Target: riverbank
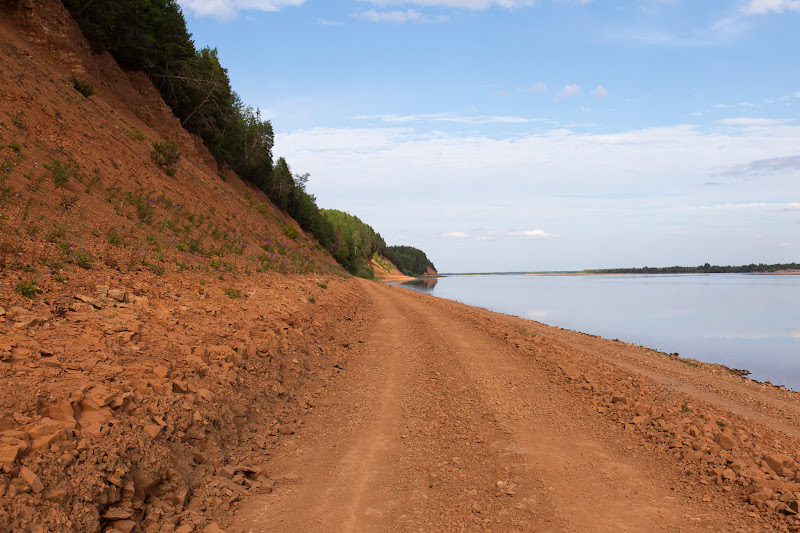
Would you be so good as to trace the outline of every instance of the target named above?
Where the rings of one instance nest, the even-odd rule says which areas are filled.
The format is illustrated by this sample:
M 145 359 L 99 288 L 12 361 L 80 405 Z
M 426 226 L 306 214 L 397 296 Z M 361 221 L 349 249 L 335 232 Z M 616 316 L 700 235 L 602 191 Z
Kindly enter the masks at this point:
M 785 527 L 797 528 L 795 492 L 800 488 L 794 454 L 798 448 L 800 395 L 751 382 L 713 365 L 693 364 L 634 345 L 591 337 L 394 287 L 358 282 L 369 316 L 345 372 L 321 400 L 320 409 L 305 418 L 305 429 L 284 442 L 284 453 L 274 455 L 267 464 L 287 485 L 243 503 L 239 511 L 221 523 L 230 531 L 369 529 L 375 531 L 453 530 L 474 528 L 579 531 L 772 531 Z
M 58 304 L 12 295 L 0 302 L 0 377 L 7 385 L 0 393 L 0 531 L 38 525 L 53 531 L 94 530 L 99 528 L 200 531 L 214 523 L 229 531 L 287 530 L 293 519 L 319 518 L 319 531 L 351 524 L 387 531 L 481 526 L 500 528 L 547 526 L 563 531 L 636 529 L 647 522 L 647 499 L 659 500 L 665 530 L 773 530 L 783 524 L 794 526 L 795 493 L 800 489 L 794 454 L 800 447 L 800 395 L 749 381 L 714 365 L 689 362 L 630 344 L 601 339 L 372 282 L 335 277 L 264 274 L 239 277 L 237 297 L 230 296 L 227 283 L 189 272 L 177 280 L 143 272 L 98 286 L 70 287 L 74 294 L 49 293 Z M 575 492 L 574 478 L 597 491 Z M 314 506 L 336 494 L 331 507 Z M 637 485 L 638 496 L 619 491 Z

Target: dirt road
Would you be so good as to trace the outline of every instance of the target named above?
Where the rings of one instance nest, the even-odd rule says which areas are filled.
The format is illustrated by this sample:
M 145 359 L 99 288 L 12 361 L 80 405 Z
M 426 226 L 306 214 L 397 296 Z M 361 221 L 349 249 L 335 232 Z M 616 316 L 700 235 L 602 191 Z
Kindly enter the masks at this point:
M 298 432 L 283 439 L 269 463 L 272 477 L 278 481 L 274 492 L 248 501 L 225 527 L 229 531 L 450 531 L 469 530 L 516 531 L 759 531 L 761 526 L 747 511 L 704 485 L 690 482 L 672 457 L 665 455 L 605 417 L 567 386 L 553 364 L 484 330 L 479 316 L 454 303 L 437 300 L 403 289 L 361 282 L 365 298 L 370 302 L 373 324 L 356 343 L 341 378 L 322 395 Z

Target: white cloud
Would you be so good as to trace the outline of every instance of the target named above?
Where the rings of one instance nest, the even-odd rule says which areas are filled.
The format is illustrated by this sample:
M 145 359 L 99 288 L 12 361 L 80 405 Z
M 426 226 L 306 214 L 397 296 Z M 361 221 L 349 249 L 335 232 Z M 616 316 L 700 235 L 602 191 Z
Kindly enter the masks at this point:
M 789 211 L 800 210 L 800 203 L 796 202 L 792 203 L 777 203 L 755 202 L 749 203 L 728 203 L 712 205 L 700 206 L 700 210 L 736 210 L 759 209 L 766 209 L 782 211 Z
M 800 156 L 784 156 L 771 158 L 755 160 L 742 164 L 730 166 L 716 174 L 719 176 L 745 176 L 768 175 L 780 173 L 796 173 L 800 171 Z
M 330 20 L 322 18 L 320 18 L 316 21 L 318 25 L 329 26 L 336 26 L 343 25 L 343 22 L 339 21 Z
M 569 270 L 618 262 L 636 264 L 743 264 L 751 262 L 789 262 L 791 249 L 776 248 L 778 242 L 795 242 L 800 205 L 795 173 L 779 171 L 764 179 L 724 179 L 718 187 L 702 187 L 712 173 L 735 165 L 786 157 L 800 153 L 800 124 L 753 128 L 703 127 L 687 124 L 596 134 L 580 129 L 507 134 L 493 137 L 470 130 L 460 133 L 438 130 L 436 121 L 411 129 L 407 123 L 371 128 L 317 128 L 276 134 L 274 154 L 286 157 L 296 172 L 311 172 L 310 189 L 321 207 L 333 207 L 356 214 L 386 237 L 403 234 L 389 243 L 419 245 L 443 271 L 546 270 Z M 562 237 L 525 241 L 538 235 L 519 232 L 537 230 Z M 442 238 L 443 234 L 459 231 L 472 235 L 472 239 Z M 690 229 L 692 234 L 680 237 L 666 235 L 667 231 Z M 769 238 L 743 241 L 743 235 L 763 234 Z M 513 242 L 527 242 L 532 246 L 515 247 Z M 495 236 L 484 228 L 497 228 Z
M 795 93 L 795 97 L 800 98 L 800 91 L 799 91 Z
M 785 11 L 800 11 L 800 0 L 751 0 L 749 4 L 742 9 L 744 13 L 751 14 L 781 13 Z
M 485 10 L 491 7 L 496 6 L 507 8 L 513 8 L 534 5 L 534 0 L 364 0 L 370 3 L 380 7 L 410 5 L 415 5 L 423 7 L 444 7 L 469 10 Z
M 561 92 L 559 93 L 558 98 L 564 98 L 574 96 L 578 96 L 582 95 L 582 91 L 581 87 L 577 84 L 568 84 L 570 85 L 565 85 Z
M 526 239 L 543 239 L 559 237 L 559 235 L 553 234 L 548 233 L 540 229 L 534 230 L 520 231 L 508 232 L 507 235 L 509 236 L 516 237 L 520 237 Z
M 598 85 L 592 92 L 592 94 L 596 99 L 600 100 L 604 99 L 608 97 L 608 92 L 606 88 L 602 85 Z
M 791 247 L 792 245 L 792 243 L 790 242 L 782 242 L 778 244 L 778 247 Z
M 194 13 L 201 16 L 210 16 L 227 19 L 233 18 L 241 11 L 253 11 L 274 12 L 286 7 L 298 7 L 303 5 L 306 0 L 178 0 L 181 7 Z
M 440 237 L 444 238 L 453 239 L 467 239 L 472 237 L 468 234 L 463 232 L 448 232 L 450 233 L 445 233 L 440 235 Z
M 793 121 L 790 119 L 774 119 L 750 117 L 740 117 L 736 118 L 730 118 L 717 121 L 721 124 L 731 126 L 756 127 L 765 127 L 782 125 Z
M 396 23 L 415 22 L 422 22 L 424 19 L 422 14 L 415 10 L 411 9 L 404 11 L 400 10 L 396 11 L 378 11 L 374 9 L 371 9 L 366 11 L 358 13 L 355 17 L 375 22 L 392 22 Z
M 386 115 L 367 115 L 355 117 L 357 119 L 362 120 L 377 119 L 387 123 L 435 122 L 444 122 L 475 125 L 500 123 L 509 124 L 521 124 L 533 122 L 542 119 L 535 119 L 512 116 L 490 115 L 461 115 L 454 113 L 431 113 L 429 114 L 399 115 L 388 114 Z

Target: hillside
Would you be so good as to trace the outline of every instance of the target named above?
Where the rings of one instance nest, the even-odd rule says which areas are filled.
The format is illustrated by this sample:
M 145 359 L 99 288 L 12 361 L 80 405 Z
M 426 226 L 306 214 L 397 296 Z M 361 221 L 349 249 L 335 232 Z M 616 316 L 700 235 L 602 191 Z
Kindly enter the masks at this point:
M 245 184 L 228 168 L 219 166 L 199 139 L 185 132 L 145 75 L 121 71 L 107 53 L 96 57 L 59 1 L 0 3 L 0 159 L 0 334 L 0 499 L 0 531 L 93 531 L 111 527 L 123 531 L 166 527 L 200 529 L 249 491 L 270 490 L 272 484 L 260 467 L 258 450 L 270 449 L 313 405 L 313 390 L 341 371 L 350 338 L 358 328 L 357 302 L 337 261 L 258 190 Z M 171 176 L 150 157 L 156 142 L 162 146 L 173 140 L 180 155 Z M 84 97 L 70 77 L 93 86 L 95 93 Z

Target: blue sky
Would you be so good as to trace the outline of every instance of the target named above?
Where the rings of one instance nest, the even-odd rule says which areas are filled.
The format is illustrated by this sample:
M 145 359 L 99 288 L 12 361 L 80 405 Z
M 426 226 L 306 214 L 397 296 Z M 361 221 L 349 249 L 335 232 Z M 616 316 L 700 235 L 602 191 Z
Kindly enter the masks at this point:
M 197 45 L 216 47 L 239 96 L 271 120 L 276 134 L 275 156 L 285 156 L 295 173 L 311 173 L 309 187 L 321 206 L 351 211 L 380 232 L 388 243 L 422 247 L 442 272 L 560 270 L 622 266 L 653 266 L 800 261 L 800 15 L 800 0 L 648 0 L 621 2 L 574 0 L 180 0 Z

